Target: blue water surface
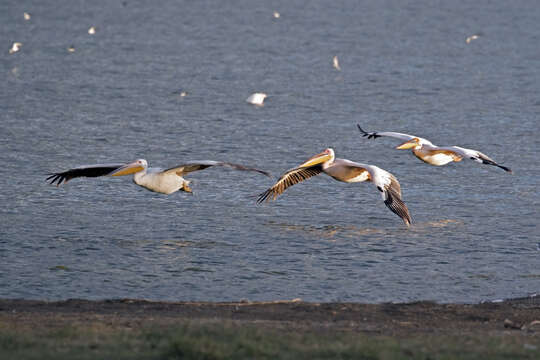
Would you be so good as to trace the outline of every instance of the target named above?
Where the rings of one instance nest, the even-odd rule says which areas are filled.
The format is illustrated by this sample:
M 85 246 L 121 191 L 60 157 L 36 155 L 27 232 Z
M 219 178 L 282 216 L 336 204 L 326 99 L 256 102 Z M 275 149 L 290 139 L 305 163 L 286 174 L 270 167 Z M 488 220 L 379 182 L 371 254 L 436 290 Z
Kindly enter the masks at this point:
M 72 298 L 98 299 L 122 297 L 180 301 L 279 300 L 379 302 L 424 300 L 470 302 L 528 295 L 540 291 L 539 206 L 540 20 L 540 7 L 533 1 L 257 1 L 29 1 L 2 1 L 0 8 L 0 297 L 54 300 Z M 385 206 L 372 183 L 344 184 L 322 175 L 290 188 L 272 204 L 256 205 L 257 196 L 276 180 L 217 167 L 190 174 L 194 194 L 176 193 L 169 196 L 146 191 L 125 178 L 76 179 L 58 188 L 45 183 L 46 174 L 83 164 L 125 162 L 144 157 L 153 166 L 169 167 L 192 160 L 208 159 L 235 162 L 271 171 L 276 177 L 330 146 L 343 158 L 379 166 L 393 173 L 399 180 L 414 223 L 409 230 Z M 439 145 L 458 145 L 479 150 L 515 171 L 512 175 L 498 168 L 465 160 L 442 167 L 427 166 L 408 152 L 393 149 L 401 141 L 388 138 L 369 140 L 360 136 L 356 123 L 371 131 L 394 131 L 420 135 Z M 253 92 L 268 93 L 264 107 L 255 107 L 244 101 Z M 7 52 L 15 41 L 23 43 L 20 52 Z M 332 67 L 332 57 L 339 57 L 341 72 Z

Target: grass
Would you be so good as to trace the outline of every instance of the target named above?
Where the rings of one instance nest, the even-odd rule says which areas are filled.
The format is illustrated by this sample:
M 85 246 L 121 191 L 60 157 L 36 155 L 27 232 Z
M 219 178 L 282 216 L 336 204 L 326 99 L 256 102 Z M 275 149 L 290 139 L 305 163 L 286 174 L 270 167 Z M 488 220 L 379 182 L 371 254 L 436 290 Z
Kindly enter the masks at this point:
M 234 359 L 381 359 L 385 360 L 404 359 L 540 359 L 540 337 L 520 334 L 485 336 L 477 335 L 450 336 L 433 334 L 421 337 L 417 335 L 404 339 L 350 332 L 312 331 L 285 331 L 252 324 L 244 326 L 224 321 L 212 323 L 189 322 L 178 325 L 146 326 L 140 328 L 116 328 L 103 323 L 94 322 L 54 327 L 43 327 L 8 329 L 0 323 L 0 359 L 191 359 L 207 360 Z

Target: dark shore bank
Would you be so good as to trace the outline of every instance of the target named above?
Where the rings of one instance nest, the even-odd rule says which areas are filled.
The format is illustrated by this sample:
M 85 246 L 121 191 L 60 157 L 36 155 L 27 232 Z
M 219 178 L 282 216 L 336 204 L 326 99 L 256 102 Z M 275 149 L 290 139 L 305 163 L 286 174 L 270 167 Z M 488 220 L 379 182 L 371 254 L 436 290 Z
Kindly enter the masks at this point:
M 156 359 L 297 358 L 371 358 L 375 359 L 426 358 L 515 358 L 538 359 L 540 352 L 540 296 L 493 303 L 469 304 L 440 304 L 429 302 L 370 304 L 348 303 L 309 303 L 298 301 L 209 303 L 201 302 L 156 302 L 127 299 L 97 301 L 75 300 L 52 302 L 25 300 L 0 300 L 0 358 L 133 358 Z

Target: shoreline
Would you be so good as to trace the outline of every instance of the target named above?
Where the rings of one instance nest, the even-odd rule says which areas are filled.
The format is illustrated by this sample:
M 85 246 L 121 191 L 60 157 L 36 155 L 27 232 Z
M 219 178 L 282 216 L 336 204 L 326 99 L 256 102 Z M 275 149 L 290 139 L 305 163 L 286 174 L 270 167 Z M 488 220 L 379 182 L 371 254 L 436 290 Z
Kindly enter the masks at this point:
M 511 358 L 540 359 L 540 296 L 491 303 L 467 304 L 442 304 L 426 301 L 403 303 L 364 304 L 360 303 L 308 303 L 298 299 L 266 302 L 161 302 L 133 299 L 44 301 L 16 299 L 0 299 L 0 358 L 41 359 L 95 358 L 144 359 L 183 358 L 187 359 L 274 358 L 380 358 L 391 359 L 414 358 L 449 358 L 458 359 L 491 358 L 502 359 Z
M 73 299 L 58 301 L 51 301 L 16 299 L 0 299 L 0 321 L 18 320 L 41 318 L 45 322 L 63 321 L 75 317 L 113 317 L 120 320 L 125 317 L 142 320 L 165 321 L 200 320 L 209 319 L 247 323 L 269 321 L 275 325 L 293 322 L 298 326 L 308 328 L 318 323 L 328 328 L 335 327 L 349 331 L 376 331 L 382 334 L 399 334 L 406 329 L 407 334 L 432 330 L 453 331 L 469 330 L 502 331 L 521 328 L 540 333 L 540 323 L 529 324 L 540 319 L 540 295 L 523 298 L 511 299 L 498 302 L 488 302 L 473 304 L 449 303 L 438 303 L 430 301 L 421 301 L 406 303 L 363 303 L 331 302 L 327 303 L 305 302 L 299 299 L 258 302 L 243 301 L 237 302 L 185 302 L 153 301 L 138 299 L 117 299 L 95 300 Z

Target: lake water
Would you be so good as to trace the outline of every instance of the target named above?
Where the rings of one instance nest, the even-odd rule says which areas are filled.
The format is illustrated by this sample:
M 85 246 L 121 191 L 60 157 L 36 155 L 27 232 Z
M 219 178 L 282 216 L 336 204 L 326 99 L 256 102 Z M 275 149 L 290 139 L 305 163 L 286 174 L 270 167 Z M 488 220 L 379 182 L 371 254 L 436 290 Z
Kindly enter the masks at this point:
M 540 62 L 540 6 L 534 1 L 274 1 L 152 1 L 95 1 L 7 1 L 0 3 L 0 200 L 0 298 L 57 299 L 78 298 L 95 299 L 129 297 L 157 300 L 271 300 L 301 298 L 307 301 L 378 302 L 424 300 L 468 302 L 523 296 L 540 291 L 539 167 Z M 274 202 L 256 206 L 255 199 L 275 181 L 259 175 L 214 168 L 191 174 L 194 194 L 176 193 L 169 196 L 153 193 L 134 185 L 129 177 L 74 180 L 58 188 L 45 182 L 46 174 L 79 165 L 148 159 L 150 166 L 170 167 L 191 160 L 209 159 L 236 162 L 268 170 L 277 176 L 330 146 L 338 157 L 375 165 L 390 171 L 398 178 L 415 224 L 407 231 L 400 219 L 387 209 L 372 183 L 344 184 L 322 175 L 290 188 Z M 393 150 L 401 141 L 388 138 L 370 140 L 360 137 L 356 123 L 371 131 L 394 131 L 420 135 L 439 145 L 458 145 L 479 150 L 514 170 L 514 174 L 466 160 L 439 168 L 424 164 L 407 151 Z M 268 93 L 264 107 L 255 107 L 244 101 L 253 92 Z M 18 53 L 7 53 L 14 41 L 24 44 Z M 334 55 L 339 56 L 341 72 L 331 67 Z M 467 44 L 466 37 L 477 34 L 478 38 Z

